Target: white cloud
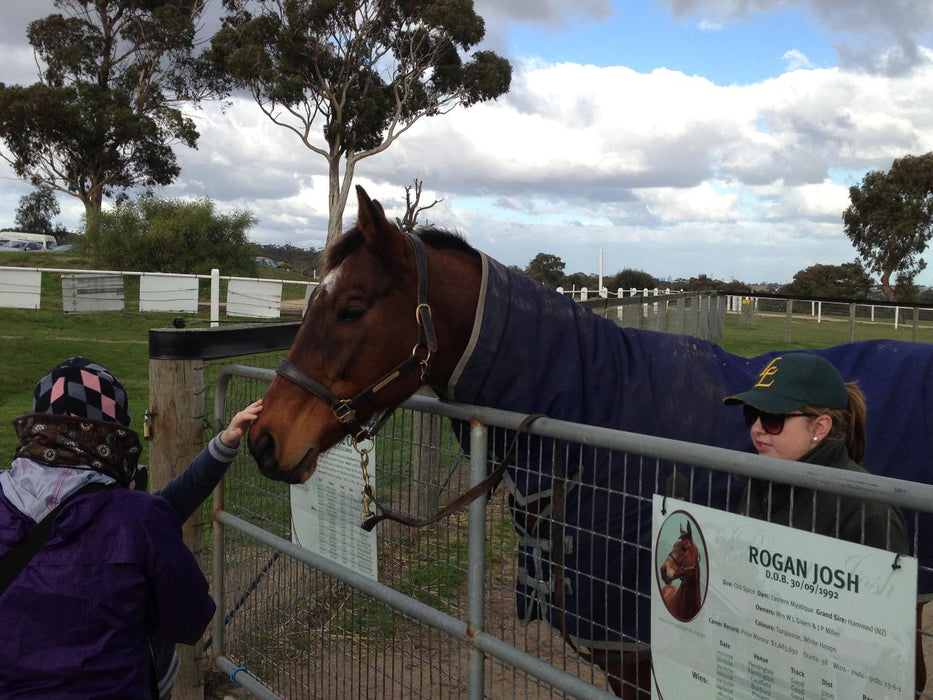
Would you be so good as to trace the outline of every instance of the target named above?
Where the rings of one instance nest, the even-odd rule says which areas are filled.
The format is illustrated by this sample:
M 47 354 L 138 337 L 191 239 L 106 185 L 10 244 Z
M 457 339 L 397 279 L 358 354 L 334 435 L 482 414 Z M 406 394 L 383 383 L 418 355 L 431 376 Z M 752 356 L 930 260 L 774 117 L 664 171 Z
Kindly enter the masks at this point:
M 786 63 L 786 69 L 788 72 L 802 69 L 812 69 L 814 67 L 809 58 L 803 53 L 795 49 L 791 49 L 783 54 L 782 58 Z
M 926 0 L 902 0 L 898 2 L 879 2 L 875 0 L 662 0 L 670 9 L 672 16 L 677 19 L 696 18 L 703 30 L 718 30 L 730 25 L 753 21 L 756 15 L 784 13 L 795 10 L 805 13 L 837 37 L 836 49 L 842 66 L 892 76 L 905 74 L 919 66 L 929 64 L 931 57 L 923 48 L 933 40 L 933 4 Z
M 606 273 L 632 266 L 662 277 L 708 275 L 752 281 L 788 281 L 796 271 L 816 262 L 838 264 L 856 257 L 842 231 L 841 214 L 848 202 L 848 189 L 868 169 L 887 169 L 896 156 L 933 151 L 933 54 L 922 48 L 910 55 L 908 40 L 901 53 L 870 52 L 879 67 L 910 63 L 912 70 L 866 72 L 845 67 L 813 68 L 807 56 L 793 48 L 784 54 L 786 71 L 777 77 L 741 85 L 721 86 L 704 77 L 662 68 L 641 72 L 628 67 L 554 63 L 539 59 L 514 63 L 513 89 L 499 100 L 419 122 L 385 153 L 359 163 L 356 180 L 394 216 L 402 214 L 404 186 L 423 179 L 425 200 L 444 199 L 426 214 L 431 223 L 463 231 L 471 242 L 507 264 L 525 265 L 540 251 L 560 255 L 570 271 L 594 271 L 599 249 L 606 252 Z M 327 181 L 324 161 L 304 147 L 294 133 L 272 124 L 251 101 L 239 100 L 225 114 L 212 105 L 193 113 L 201 133 L 198 150 L 178 149 L 183 175 L 165 196 L 210 196 L 222 210 L 249 209 L 261 220 L 251 235 L 256 241 L 322 246 L 327 220 Z M 673 0 L 668 3 L 677 16 L 705 16 L 711 22 L 726 23 L 789 7 L 807 8 L 825 24 L 850 33 L 876 19 L 886 27 L 899 27 L 897 18 L 879 19 L 884 12 L 900 15 L 904 6 L 879 3 L 749 1 Z M 608 0 L 495 3 L 485 0 L 476 7 L 503 46 L 509 21 L 525 21 L 557 26 L 582 19 L 599 20 L 612 11 Z M 14 179 L 0 179 L 0 203 L 11 219 L 18 197 L 31 189 Z M 929 9 L 917 6 L 916 29 L 908 38 L 930 29 Z M 81 212 L 73 203 L 64 217 L 69 225 L 77 225 Z M 352 220 L 357 205 L 352 194 L 345 219 Z M 20 36 L 17 51 L 29 63 Z M 840 182 L 839 173 L 851 174 L 852 182 Z M 866 64 L 868 54 L 851 62 Z

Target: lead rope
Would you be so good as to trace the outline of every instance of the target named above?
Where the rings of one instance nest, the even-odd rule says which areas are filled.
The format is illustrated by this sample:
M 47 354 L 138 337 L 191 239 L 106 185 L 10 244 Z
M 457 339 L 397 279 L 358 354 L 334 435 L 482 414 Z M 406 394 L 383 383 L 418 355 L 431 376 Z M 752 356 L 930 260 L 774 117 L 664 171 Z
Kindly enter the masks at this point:
M 363 506 L 363 511 L 361 515 L 361 526 L 366 530 L 372 529 L 365 527 L 368 520 L 376 517 L 370 507 L 374 501 L 372 496 L 373 492 L 371 487 L 370 476 L 368 469 L 369 461 L 369 454 L 372 447 L 361 448 L 359 444 L 368 438 L 365 437 L 360 440 L 358 435 L 354 442 L 354 448 L 360 456 L 360 464 L 362 475 L 363 483 L 360 500 Z M 371 446 L 373 443 L 372 436 L 367 434 Z
M 354 438 L 354 448 L 360 456 L 360 464 L 363 482 L 360 499 L 363 509 L 361 516 L 361 526 L 365 528 L 366 522 L 376 517 L 371 508 L 374 499 L 368 467 L 369 463 L 369 454 L 374 446 L 374 437 L 377 432 L 386 422 L 392 411 L 385 411 L 372 427 L 364 427 Z M 419 331 L 419 342 L 412 351 L 412 358 L 416 357 L 419 349 L 425 347 L 426 356 L 420 360 L 420 381 L 422 385 L 426 382 L 432 351 L 437 346 L 433 323 L 431 308 L 424 300 L 416 306 L 415 316 Z M 422 290 L 422 281 L 427 275 L 419 275 L 419 299 L 426 296 L 426 290 Z M 417 259 L 419 250 L 424 256 L 423 247 L 413 244 Z M 360 444 L 368 439 L 370 446 L 361 449 Z M 426 269 L 426 262 L 422 262 L 423 267 Z M 371 531 L 372 525 L 366 529 Z
M 434 523 L 470 503 L 478 497 L 496 486 L 502 478 L 514 455 L 518 439 L 533 422 L 547 416 L 544 414 L 528 414 L 520 423 L 499 466 L 484 479 L 464 492 L 453 501 L 426 518 L 417 518 L 390 508 L 379 501 L 369 483 L 368 468 L 368 453 L 370 449 L 358 450 L 361 455 L 361 466 L 364 477 L 362 500 L 365 510 L 369 511 L 369 515 L 364 514 L 361 526 L 365 531 L 371 531 L 378 522 L 385 519 L 395 521 L 410 527 L 420 528 Z M 369 506 L 374 503 L 381 512 L 372 515 Z

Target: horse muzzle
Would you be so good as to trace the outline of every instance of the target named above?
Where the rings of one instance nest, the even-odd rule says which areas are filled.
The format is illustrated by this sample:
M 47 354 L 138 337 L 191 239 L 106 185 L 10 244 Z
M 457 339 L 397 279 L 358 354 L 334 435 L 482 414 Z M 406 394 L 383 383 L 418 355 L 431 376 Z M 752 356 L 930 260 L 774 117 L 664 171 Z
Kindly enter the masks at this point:
M 315 447 L 311 446 L 297 463 L 291 467 L 285 468 L 280 464 L 276 455 L 276 441 L 269 431 L 263 429 L 254 437 L 251 432 L 248 438 L 248 448 L 262 475 L 267 478 L 293 484 L 304 483 L 316 469 L 317 451 Z
M 665 584 L 670 584 L 682 576 L 682 572 L 678 573 L 674 568 L 667 565 L 661 565 L 660 570 L 661 578 Z

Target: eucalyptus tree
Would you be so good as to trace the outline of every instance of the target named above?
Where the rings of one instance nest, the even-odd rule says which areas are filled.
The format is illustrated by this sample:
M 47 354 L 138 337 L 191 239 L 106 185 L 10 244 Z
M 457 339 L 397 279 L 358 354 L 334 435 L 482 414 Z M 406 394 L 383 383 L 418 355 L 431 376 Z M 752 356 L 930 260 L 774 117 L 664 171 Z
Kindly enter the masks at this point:
M 329 216 L 328 241 L 341 232 L 343 214 L 357 163 L 385 150 L 422 117 L 440 116 L 459 106 L 469 106 L 506 94 L 511 82 L 511 64 L 490 50 L 470 51 L 485 37 L 484 21 L 474 10 L 472 0 L 224 0 L 223 27 L 212 39 L 214 72 L 223 77 L 216 87 L 231 91 L 246 89 L 266 116 L 275 124 L 293 132 L 306 148 L 326 160 L 328 171 Z
M 933 152 L 918 156 L 909 155 L 894 160 L 889 172 L 871 171 L 864 176 L 861 185 L 850 187 L 849 193 L 851 204 L 842 214 L 845 232 L 853 244 L 868 271 L 879 274 L 883 293 L 889 301 L 895 301 L 897 288 L 911 289 L 913 278 L 927 266 L 922 256 L 933 236 Z M 892 286 L 892 278 L 896 274 L 897 284 Z
M 92 253 L 96 253 L 96 230 L 104 198 L 119 195 L 131 189 L 170 184 L 180 172 L 173 148 L 178 143 L 194 148 L 199 135 L 191 118 L 181 112 L 180 103 L 204 96 L 205 72 L 197 66 L 195 51 L 196 34 L 207 0 L 54 0 L 57 12 L 29 23 L 26 36 L 35 53 L 40 80 L 28 86 L 0 84 L 0 137 L 9 151 L 2 154 L 18 176 L 37 186 L 45 186 L 78 198 L 84 205 L 88 238 Z
M 39 186 L 32 192 L 21 197 L 15 213 L 15 223 L 17 230 L 42 234 L 52 235 L 56 232 L 54 222 L 55 217 L 59 215 L 61 210 L 53 190 L 47 186 Z

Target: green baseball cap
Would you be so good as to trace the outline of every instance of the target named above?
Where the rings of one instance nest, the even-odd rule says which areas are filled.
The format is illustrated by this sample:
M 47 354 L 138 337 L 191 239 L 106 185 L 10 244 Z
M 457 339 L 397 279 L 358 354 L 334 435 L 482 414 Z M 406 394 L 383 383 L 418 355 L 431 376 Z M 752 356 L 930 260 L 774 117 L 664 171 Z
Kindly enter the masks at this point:
M 833 409 L 846 409 L 848 405 L 848 393 L 840 373 L 829 361 L 815 354 L 800 352 L 774 357 L 762 370 L 754 386 L 750 390 L 722 399 L 727 406 L 742 403 L 748 404 L 763 412 L 780 414 L 799 410 L 809 405 Z

